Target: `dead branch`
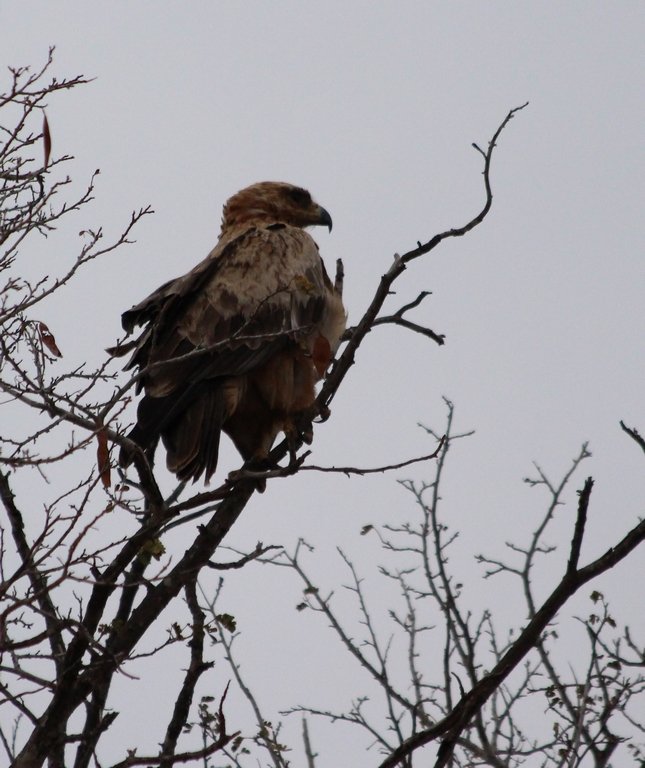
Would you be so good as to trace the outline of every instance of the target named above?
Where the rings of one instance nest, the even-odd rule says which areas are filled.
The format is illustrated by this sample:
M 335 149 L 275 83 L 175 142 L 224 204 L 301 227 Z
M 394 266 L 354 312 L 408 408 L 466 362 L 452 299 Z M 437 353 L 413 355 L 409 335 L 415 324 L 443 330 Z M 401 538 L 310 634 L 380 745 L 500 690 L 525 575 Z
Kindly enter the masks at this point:
M 210 568 L 216 570 L 226 570 L 239 569 L 243 567 L 254 560 L 256 560 L 263 556 L 268 552 L 276 550 L 281 551 L 283 547 L 276 545 L 263 546 L 261 542 L 258 542 L 254 551 L 244 556 L 233 562 L 225 563 L 219 563 L 209 562 L 205 565 Z
M 398 325 L 412 331 L 429 337 L 439 345 L 445 344 L 445 335 L 436 333 L 430 329 L 408 320 L 404 316 L 406 312 L 420 305 L 426 297 L 431 295 L 431 291 L 422 291 L 415 300 L 401 307 L 398 311 L 391 315 L 378 317 L 373 323 L 373 327 L 380 325 L 391 324 Z M 349 333 L 350 337 L 354 329 L 350 329 Z
M 386 299 L 390 293 L 392 284 L 405 270 L 410 262 L 432 251 L 445 239 L 464 235 L 482 222 L 490 210 L 493 198 L 490 177 L 490 173 L 493 151 L 500 136 L 505 127 L 516 114 L 527 106 L 528 102 L 511 110 L 495 132 L 486 152 L 482 153 L 484 157 L 484 172 L 485 201 L 481 210 L 465 225 L 439 233 L 426 242 L 400 256 L 396 254 L 390 268 L 382 277 L 372 300 L 352 334 L 352 336 L 324 382 L 317 400 L 317 410 L 321 411 L 328 407 L 350 368 L 354 363 L 356 353 L 363 340 L 372 327 Z
M 628 428 L 622 420 L 620 422 L 621 429 L 633 439 L 641 448 L 645 453 L 645 441 L 636 428 Z

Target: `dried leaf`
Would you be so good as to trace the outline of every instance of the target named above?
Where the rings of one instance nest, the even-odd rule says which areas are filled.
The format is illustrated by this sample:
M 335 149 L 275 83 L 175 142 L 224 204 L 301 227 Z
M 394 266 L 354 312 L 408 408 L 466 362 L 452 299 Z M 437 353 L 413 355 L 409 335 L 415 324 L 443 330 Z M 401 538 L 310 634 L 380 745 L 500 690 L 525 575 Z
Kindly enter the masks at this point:
M 41 341 L 45 347 L 49 350 L 50 353 L 57 357 L 62 357 L 62 353 L 57 345 L 54 337 L 45 323 L 38 321 L 38 330 Z
M 98 444 L 97 451 L 97 464 L 103 486 L 109 488 L 111 484 L 111 476 L 108 445 L 107 438 L 107 433 L 104 427 L 97 432 L 97 440 Z
M 51 139 L 51 135 L 48 122 L 46 115 L 43 113 L 44 117 L 43 122 L 43 131 L 44 153 L 44 165 L 45 169 L 48 166 L 51 152 L 52 143 Z
M 232 633 L 236 631 L 236 621 L 235 617 L 230 614 L 225 613 L 223 614 L 217 614 L 216 618 L 220 625 Z

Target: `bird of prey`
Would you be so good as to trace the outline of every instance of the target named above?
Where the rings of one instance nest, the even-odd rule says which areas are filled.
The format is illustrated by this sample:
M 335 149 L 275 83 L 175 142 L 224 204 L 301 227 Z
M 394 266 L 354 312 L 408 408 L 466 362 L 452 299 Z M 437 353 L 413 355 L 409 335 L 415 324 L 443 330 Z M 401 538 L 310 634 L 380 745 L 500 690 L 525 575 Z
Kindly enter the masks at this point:
M 330 281 L 317 246 L 304 228 L 315 225 L 333 226 L 329 213 L 302 188 L 283 182 L 260 182 L 242 190 L 226 201 L 219 240 L 208 256 L 185 275 L 169 281 L 122 315 L 123 328 L 130 334 L 137 325 L 144 327 L 138 339 L 112 351 L 121 355 L 134 350 L 127 367 L 142 372 L 138 387 L 146 392 L 138 405 L 137 422 L 128 436 L 144 450 L 151 462 L 160 437 L 166 450 L 168 468 L 181 480 L 197 480 L 203 473 L 207 482 L 216 471 L 221 431 L 227 433 L 244 459 L 263 467 L 276 436 L 283 431 L 292 443 L 312 428 L 303 418 L 315 401 L 315 384 L 324 376 L 345 331 L 346 314 L 339 291 Z M 120 458 L 125 466 L 132 460 L 125 449 Z

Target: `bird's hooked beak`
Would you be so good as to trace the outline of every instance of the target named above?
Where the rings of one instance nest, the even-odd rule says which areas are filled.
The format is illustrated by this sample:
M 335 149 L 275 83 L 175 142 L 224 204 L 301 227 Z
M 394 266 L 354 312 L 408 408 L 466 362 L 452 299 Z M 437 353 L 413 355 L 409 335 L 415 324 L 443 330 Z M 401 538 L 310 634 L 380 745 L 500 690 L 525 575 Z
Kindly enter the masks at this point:
M 329 232 L 331 232 L 333 224 L 332 219 L 329 213 L 326 209 L 321 206 L 318 206 L 318 224 L 323 225 L 328 227 Z

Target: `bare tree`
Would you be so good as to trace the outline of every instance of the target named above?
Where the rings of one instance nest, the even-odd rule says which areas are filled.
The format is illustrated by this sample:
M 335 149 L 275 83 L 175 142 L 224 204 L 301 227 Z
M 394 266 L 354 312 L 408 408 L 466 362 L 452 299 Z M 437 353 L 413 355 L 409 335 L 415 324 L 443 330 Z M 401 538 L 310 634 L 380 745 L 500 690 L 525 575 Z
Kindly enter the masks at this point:
M 381 578 L 394 582 L 400 594 L 400 604 L 389 608 L 391 627 L 385 627 L 374 612 L 366 577 L 342 548 L 337 551 L 349 579 L 342 585 L 354 595 L 356 620 L 348 626 L 334 606 L 335 584 L 322 586 L 309 576 L 305 562 L 312 548 L 301 539 L 292 552 L 284 551 L 260 558 L 263 563 L 290 569 L 302 583 L 303 598 L 298 610 L 308 609 L 320 615 L 341 644 L 381 692 L 377 708 L 368 692 L 354 696 L 347 710 L 332 711 L 304 703 L 282 714 L 353 724 L 366 735 L 366 742 L 384 756 L 378 763 L 381 768 L 416 765 L 413 753 L 428 744 L 437 744 L 432 762 L 425 751 L 418 764 L 505 767 L 524 765 L 610 766 L 620 744 L 622 762 L 630 755 L 639 766 L 644 755 L 645 727 L 638 711 L 645 688 L 645 649 L 634 640 L 627 625 L 620 631 L 601 592 L 591 591 L 588 615 L 578 620 L 584 649 L 574 661 L 559 654 L 559 636 L 553 622 L 562 606 L 587 582 L 616 565 L 643 541 L 645 525 L 642 521 L 597 559 L 581 567 L 579 560 L 594 480 L 587 478 L 578 493 L 569 549 L 557 584 L 540 604 L 533 583 L 543 583 L 558 557 L 557 547 L 547 544 L 556 511 L 564 504 L 581 463 L 591 455 L 585 444 L 561 480 L 554 482 L 537 466 L 537 476 L 524 482 L 546 492 L 546 510 L 525 543 L 506 543 L 507 557 L 477 556 L 489 579 L 506 573 L 516 580 L 526 603 L 526 620 L 503 636 L 496 627 L 495 610 L 502 614 L 504 603 L 473 611 L 465 601 L 463 576 L 451 569 L 449 554 L 459 533 L 449 526 L 449 502 L 442 502 L 442 479 L 450 450 L 473 432 L 454 433 L 454 407 L 448 400 L 445 432 L 426 429 L 429 436 L 442 442 L 432 479 L 422 482 L 401 482 L 413 498 L 416 517 L 382 527 L 364 526 L 363 535 L 377 536 L 388 564 L 380 567 Z M 233 653 L 227 642 L 227 657 L 233 665 Z
M 233 659 L 234 618 L 216 611 L 216 596 L 201 594 L 197 582 L 202 569 L 239 567 L 271 555 L 263 545 L 225 565 L 211 560 L 262 480 L 308 471 L 355 473 L 384 470 L 437 456 L 439 472 L 454 438 L 449 430 L 428 455 L 378 468 L 321 467 L 307 463 L 309 451 L 277 469 L 259 473 L 243 468 L 214 490 L 190 494 L 181 484 L 165 495 L 143 452 L 126 438 L 120 421 L 138 377 L 126 380 L 109 356 L 98 367 L 80 366 L 67 369 L 53 330 L 42 322 L 40 311 L 47 298 L 72 284 L 77 273 L 131 241 L 133 230 L 150 209 L 136 211 L 120 234 L 107 241 L 102 229 L 84 229 L 78 255 L 57 274 L 25 268 L 30 244 L 37 236 L 54 237 L 61 222 L 72 212 L 79 214 L 94 195 L 94 177 L 80 195 L 68 199 L 70 156 L 52 157 L 51 131 L 44 113 L 49 100 L 86 82 L 82 76 L 60 81 L 50 77 L 52 52 L 42 69 L 11 69 L 9 90 L 1 97 L 0 194 L 0 386 L 5 414 L 0 442 L 0 498 L 3 510 L 0 544 L 1 605 L 0 610 L 0 739 L 7 758 L 18 768 L 102 765 L 99 747 L 126 701 L 113 699 L 112 684 L 133 660 L 155 655 L 173 643 L 186 648 L 186 671 L 173 701 L 161 702 L 159 749 L 146 756 L 125 748 L 114 766 L 208 764 L 213 754 L 241 766 L 256 743 L 276 766 L 288 765 L 278 726 L 272 726 L 255 704 L 255 731 L 247 736 L 226 720 L 226 689 L 196 702 L 197 685 L 212 665 L 209 640 L 214 640 L 233 666 L 236 684 L 254 699 Z M 519 574 L 526 592 L 531 618 L 515 641 L 497 644 L 489 615 L 476 624 L 458 609 L 458 591 L 443 565 L 443 549 L 449 545 L 423 496 L 439 484 L 408 488 L 425 511 L 421 530 L 394 529 L 382 535 L 383 545 L 396 552 L 395 537 L 408 536 L 408 553 L 422 556 L 428 584 L 416 587 L 404 572 L 390 572 L 411 607 L 419 589 L 441 609 L 445 620 L 445 677 L 427 685 L 415 651 L 422 615 L 411 610 L 396 619 L 409 644 L 414 696 L 403 695 L 386 677 L 386 655 L 374 633 L 369 643 L 377 662 L 338 636 L 386 690 L 390 733 L 385 736 L 362 721 L 358 705 L 352 719 L 368 729 L 387 754 L 382 766 L 411 765 L 413 753 L 423 745 L 441 738 L 437 766 L 458 759 L 456 749 L 503 766 L 531 749 L 513 728 L 513 688 L 507 688 L 507 678 L 536 646 L 541 674 L 550 667 L 548 625 L 558 610 L 584 583 L 623 560 L 645 537 L 645 528 L 640 524 L 597 561 L 580 567 L 578 561 L 592 485 L 590 479 L 582 489 L 568 566 L 560 584 L 540 607 L 530 592 L 532 563 L 541 555 L 541 532 L 522 550 L 523 566 L 489 560 L 490 568 Z M 611 615 L 599 596 L 600 611 L 588 625 L 592 650 L 588 675 L 573 689 L 555 669 L 545 689 L 560 729 L 542 750 L 563 750 L 562 761 L 584 750 L 601 759 L 616 746 L 610 723 L 617 712 L 628 718 L 628 699 L 639 692 L 638 684 L 618 692 L 606 658 L 622 668 L 640 663 L 637 646 L 628 633 L 613 645 L 606 637 Z M 463 236 L 483 221 L 492 205 L 491 164 L 496 143 L 521 106 L 508 112 L 485 150 L 475 146 L 483 161 L 484 205 L 465 225 L 444 231 L 394 259 L 359 322 L 348 331 L 345 343 L 320 390 L 313 417 L 328 418 L 330 404 L 369 332 L 383 324 L 394 324 L 443 344 L 442 336 L 407 319 L 406 313 L 425 299 L 425 292 L 389 316 L 381 311 L 396 279 L 416 260 L 437 248 L 445 239 Z M 162 555 L 172 530 L 197 518 L 201 521 L 184 553 L 167 562 Z M 28 489 L 36 478 L 54 474 L 64 466 L 73 483 L 52 483 L 49 494 L 36 502 Z M 132 476 L 116 475 L 113 450 L 124 447 L 133 458 Z M 486 636 L 495 650 L 491 670 L 484 674 L 477 653 Z M 310 605 L 333 619 L 331 606 L 311 586 Z M 301 547 L 293 554 L 270 560 L 294 568 L 306 580 L 299 561 Z M 181 618 L 166 627 L 160 615 L 172 603 Z M 306 725 L 302 734 L 309 766 L 316 764 Z M 354 589 L 366 623 L 369 619 L 357 574 Z M 276 464 L 290 452 L 285 441 L 272 451 Z M 591 702 L 591 689 L 606 695 L 606 710 Z M 455 662 L 462 666 L 459 695 L 451 676 Z M 490 722 L 486 706 L 507 709 Z M 522 693 L 535 684 L 535 674 L 528 674 Z M 342 285 L 342 264 L 337 265 L 337 284 Z

